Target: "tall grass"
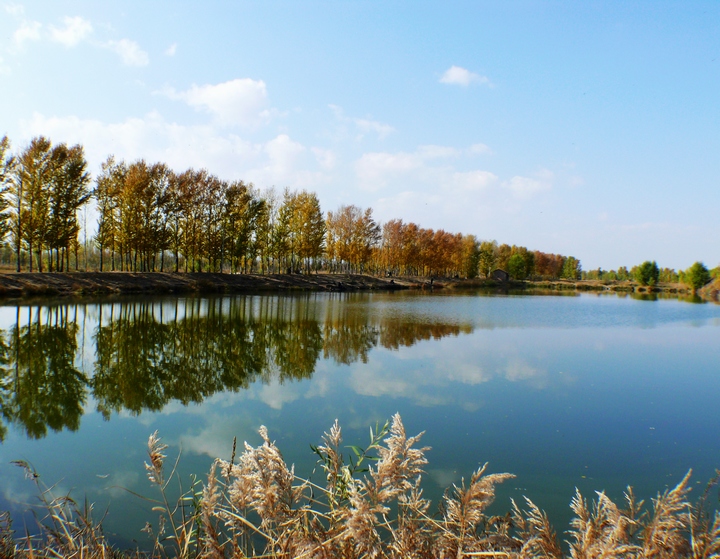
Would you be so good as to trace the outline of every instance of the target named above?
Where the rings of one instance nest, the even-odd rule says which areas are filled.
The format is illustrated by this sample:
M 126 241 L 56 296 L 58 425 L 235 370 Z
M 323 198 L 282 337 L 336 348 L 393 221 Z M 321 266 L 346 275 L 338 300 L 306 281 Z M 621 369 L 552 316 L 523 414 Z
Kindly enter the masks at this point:
M 269 436 L 266 427 L 260 427 L 261 445 L 254 447 L 246 443 L 239 455 L 228 460 L 215 459 L 205 483 L 193 482 L 178 500 L 172 501 L 167 496 L 168 483 L 175 475 L 175 467 L 166 473 L 166 447 L 155 432 L 148 440 L 147 476 L 160 495 L 155 501 L 161 520 L 152 532 L 155 544 L 151 552 L 118 552 L 107 543 L 99 523 L 92 520 L 90 506 L 80 507 L 68 497 L 57 498 L 39 483 L 39 477 L 26 463 L 20 463 L 38 485 L 44 515 L 38 518 L 38 533 L 17 536 L 12 529 L 8 515 L 0 515 L 0 556 L 16 558 L 76 557 L 81 558 L 145 556 L 155 558 L 172 558 L 383 559 L 451 559 L 492 557 L 518 559 L 611 559 L 720 558 L 720 514 L 709 505 L 710 490 L 718 481 L 716 476 L 694 505 L 688 500 L 690 472 L 673 489 L 659 493 L 648 507 L 627 488 L 624 504 L 616 504 L 600 491 L 590 503 L 577 489 L 570 505 L 574 516 L 563 544 L 544 513 L 528 497 L 520 504 L 513 502 L 505 516 L 489 516 L 487 512 L 499 484 L 515 476 L 507 473 L 487 473 L 487 464 L 447 490 L 435 511 L 424 497 L 421 482 L 428 448 L 419 446 L 422 434 L 408 438 L 399 414 L 389 422 L 371 430 L 370 445 L 365 449 L 355 446 L 343 447 L 342 431 L 337 420 L 313 450 L 318 455 L 322 481 L 298 477 Z

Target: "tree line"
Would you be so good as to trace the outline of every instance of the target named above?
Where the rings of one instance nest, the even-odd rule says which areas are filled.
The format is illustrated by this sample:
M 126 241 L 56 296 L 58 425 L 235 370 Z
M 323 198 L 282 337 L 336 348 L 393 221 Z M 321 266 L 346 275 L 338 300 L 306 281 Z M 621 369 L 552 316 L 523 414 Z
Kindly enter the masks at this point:
M 612 273 L 583 272 L 580 261 L 575 257 L 529 250 L 525 247 L 478 240 L 477 236 L 424 228 L 417 224 L 394 218 L 380 225 L 373 217 L 373 209 L 347 205 L 325 214 L 315 193 L 306 190 L 277 192 L 273 187 L 262 191 L 249 182 L 223 180 L 205 169 L 176 172 L 163 163 L 150 163 L 142 159 L 128 163 L 109 156 L 101 165 L 100 173 L 92 180 L 82 145 L 54 144 L 41 135 L 13 155 L 8 137 L 0 139 L 0 243 L 12 249 L 17 271 L 65 271 L 80 268 L 79 252 L 96 256 L 95 270 L 144 272 L 163 271 L 253 273 L 279 273 L 319 271 L 384 275 L 444 276 L 469 278 L 490 277 L 495 269 L 505 270 L 513 279 L 592 279 L 634 277 L 624 268 Z M 80 211 L 91 203 L 97 207 L 97 224 L 89 247 L 80 244 Z
M 714 279 L 720 278 L 720 266 L 709 270 L 703 262 L 696 262 L 687 269 L 678 271 L 666 267 L 660 268 L 656 261 L 646 261 L 629 269 L 626 267 L 621 267 L 616 270 L 605 270 L 599 269 L 582 272 L 582 279 L 606 281 L 626 281 L 633 280 L 643 286 L 654 286 L 660 283 L 682 283 L 696 291 Z

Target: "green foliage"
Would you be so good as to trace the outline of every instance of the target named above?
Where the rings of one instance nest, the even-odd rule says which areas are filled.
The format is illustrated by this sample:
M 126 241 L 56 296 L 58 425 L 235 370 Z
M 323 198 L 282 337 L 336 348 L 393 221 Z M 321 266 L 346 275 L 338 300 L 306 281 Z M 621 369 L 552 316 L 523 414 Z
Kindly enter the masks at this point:
M 577 280 L 581 278 L 582 268 L 579 260 L 572 256 L 570 256 L 565 259 L 562 270 L 561 277 L 565 279 Z
M 659 275 L 659 281 L 663 283 L 677 283 L 679 280 L 679 275 L 674 269 L 670 268 L 661 268 Z
M 639 266 L 635 268 L 633 275 L 635 280 L 642 286 L 654 286 L 659 282 L 660 271 L 655 261 L 645 261 Z
M 476 278 L 478 274 L 480 258 L 480 244 L 474 235 L 465 235 L 462 239 L 462 263 L 461 268 L 464 276 L 469 279 Z
M 497 248 L 497 241 L 484 241 L 480 244 L 479 253 L 479 272 L 487 279 L 495 268 L 495 255 Z
M 318 461 L 327 478 L 328 502 L 331 510 L 336 510 L 341 504 L 346 504 L 356 477 L 370 471 L 365 462 L 378 462 L 378 457 L 371 454 L 379 449 L 383 440 L 389 432 L 390 424 L 387 420 L 382 427 L 377 422 L 374 429 L 370 426 L 370 444 L 364 449 L 356 445 L 345 446 L 351 450 L 353 454 L 348 454 L 348 465 L 344 461 L 344 456 L 339 445 L 341 440 L 339 437 L 340 429 L 337 419 L 331 430 L 332 435 L 325 441 L 326 445 L 310 445 L 311 450 L 319 457 Z
M 524 280 L 526 276 L 525 265 L 525 261 L 521 254 L 514 254 L 509 258 L 507 266 L 507 270 L 510 275 L 513 279 L 520 280 Z
M 603 271 L 601 267 L 595 270 L 583 271 L 581 275 L 583 280 L 607 280 L 614 279 L 614 271 Z
M 508 266 L 509 260 L 512 255 L 512 247 L 507 244 L 503 244 L 498 246 L 495 252 L 495 269 L 508 270 Z
M 0 139 L 0 242 L 4 241 L 7 234 L 10 230 L 10 215 L 8 211 L 9 203 L 5 195 L 10 189 L 16 160 L 10 153 L 10 142 L 6 135 Z
M 692 266 L 685 271 L 683 275 L 683 283 L 691 287 L 693 291 L 696 291 L 712 280 L 710 273 L 706 267 L 702 262 L 695 262 Z

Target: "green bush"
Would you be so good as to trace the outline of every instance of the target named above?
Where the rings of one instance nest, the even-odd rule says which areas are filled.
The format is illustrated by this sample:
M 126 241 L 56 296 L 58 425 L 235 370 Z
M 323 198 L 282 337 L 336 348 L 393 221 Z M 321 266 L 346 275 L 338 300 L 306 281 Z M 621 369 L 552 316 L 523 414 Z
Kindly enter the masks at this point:
M 695 262 L 692 266 L 685 271 L 683 275 L 683 282 L 687 285 L 692 288 L 693 291 L 696 291 L 712 280 L 711 276 L 709 271 L 703 263 L 699 262 Z
M 660 271 L 655 261 L 645 261 L 635 269 L 634 279 L 642 286 L 655 286 L 659 280 Z

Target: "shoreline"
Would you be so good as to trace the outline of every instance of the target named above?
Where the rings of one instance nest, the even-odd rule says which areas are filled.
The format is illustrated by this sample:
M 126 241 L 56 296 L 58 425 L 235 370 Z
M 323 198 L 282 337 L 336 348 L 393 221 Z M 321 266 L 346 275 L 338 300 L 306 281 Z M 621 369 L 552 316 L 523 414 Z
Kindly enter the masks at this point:
M 463 290 L 474 289 L 519 290 L 539 290 L 558 293 L 587 292 L 628 293 L 685 297 L 692 295 L 692 291 L 684 284 L 662 284 L 652 287 L 642 287 L 631 281 L 617 282 L 605 282 L 594 280 L 565 280 L 515 281 L 502 282 L 490 279 L 435 278 L 432 282 L 429 278 L 404 276 L 390 278 L 361 274 L 250 274 L 162 272 L 54 272 L 50 273 L 28 272 L 0 272 L 0 300 L 5 301 L 18 299 L 118 295 L 131 294 L 144 295 L 263 292 L 322 291 L 332 292 L 387 291 L 411 289 L 444 289 Z M 699 291 L 697 295 L 705 300 L 718 302 L 719 287 L 715 281 Z

